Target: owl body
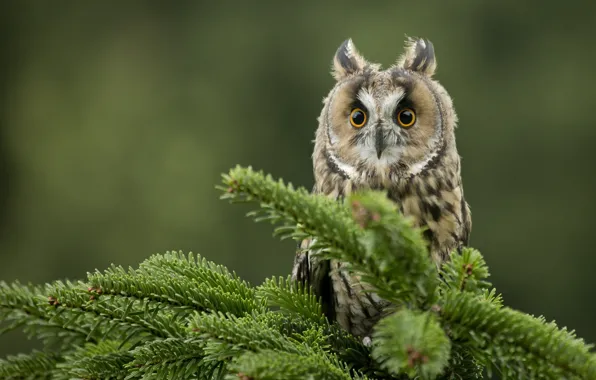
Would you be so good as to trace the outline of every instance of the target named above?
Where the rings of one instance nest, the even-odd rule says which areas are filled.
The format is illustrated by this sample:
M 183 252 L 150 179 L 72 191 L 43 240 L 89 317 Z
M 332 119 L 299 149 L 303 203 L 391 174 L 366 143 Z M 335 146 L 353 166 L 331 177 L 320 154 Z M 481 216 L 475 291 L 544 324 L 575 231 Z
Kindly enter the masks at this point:
M 471 226 L 471 215 L 464 197 L 460 171 L 460 158 L 456 148 L 454 132 L 457 120 L 451 99 L 444 88 L 432 78 L 436 65 L 433 44 L 422 39 L 408 39 L 405 52 L 394 66 L 382 71 L 378 65 L 369 63 L 358 53 L 350 39 L 343 43 L 335 54 L 333 68 L 336 84 L 324 101 L 316 135 L 313 159 L 315 182 L 313 192 L 339 199 L 358 189 L 379 189 L 387 192 L 387 196 L 399 206 L 399 211 L 412 219 L 415 225 L 426 228 L 424 233 L 433 260 L 438 265 L 448 258 L 450 252 L 467 244 Z M 294 264 L 293 277 L 297 280 L 308 283 L 322 300 L 325 312 L 330 320 L 336 320 L 354 335 L 367 336 L 376 322 L 387 309 L 388 303 L 371 292 L 365 292 L 357 277 L 343 270 L 341 262 L 320 259 L 307 249 L 311 242 L 307 240 L 302 242 Z

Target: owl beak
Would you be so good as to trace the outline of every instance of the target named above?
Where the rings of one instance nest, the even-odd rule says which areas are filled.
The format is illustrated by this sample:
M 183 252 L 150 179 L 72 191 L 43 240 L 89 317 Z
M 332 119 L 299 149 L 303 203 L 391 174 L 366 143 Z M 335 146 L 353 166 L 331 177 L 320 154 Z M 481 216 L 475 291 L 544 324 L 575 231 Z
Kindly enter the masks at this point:
M 382 128 L 378 127 L 376 131 L 375 145 L 378 159 L 381 157 L 382 153 L 386 146 L 385 145 L 384 134 Z

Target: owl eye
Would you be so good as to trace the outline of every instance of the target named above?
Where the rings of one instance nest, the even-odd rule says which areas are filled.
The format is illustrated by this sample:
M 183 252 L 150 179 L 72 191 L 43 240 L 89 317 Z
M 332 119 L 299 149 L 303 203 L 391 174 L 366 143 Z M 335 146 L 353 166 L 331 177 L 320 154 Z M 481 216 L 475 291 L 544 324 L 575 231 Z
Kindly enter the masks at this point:
M 400 126 L 404 128 L 406 128 L 410 127 L 415 123 L 416 117 L 415 113 L 412 109 L 408 108 L 407 108 L 400 110 L 397 115 L 397 121 Z
M 355 108 L 351 111 L 350 116 L 350 122 L 352 126 L 356 128 L 360 128 L 364 126 L 367 120 L 367 116 L 365 111 L 360 108 Z

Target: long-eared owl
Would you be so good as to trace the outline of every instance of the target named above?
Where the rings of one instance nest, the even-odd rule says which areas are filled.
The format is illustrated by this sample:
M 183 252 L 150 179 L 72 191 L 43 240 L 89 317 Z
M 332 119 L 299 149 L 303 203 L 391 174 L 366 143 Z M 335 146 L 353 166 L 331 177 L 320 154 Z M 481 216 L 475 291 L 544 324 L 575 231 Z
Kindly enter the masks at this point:
M 401 212 L 412 219 L 417 226 L 425 227 L 424 232 L 432 258 L 437 265 L 448 258 L 450 251 L 466 246 L 471 227 L 471 213 L 464 198 L 460 169 L 460 158 L 457 151 L 454 132 L 457 120 L 451 99 L 446 91 L 432 76 L 437 68 L 433 44 L 429 40 L 408 38 L 404 52 L 394 65 L 382 71 L 380 65 L 367 62 L 358 52 L 351 40 L 345 41 L 334 55 L 332 73 L 336 80 L 335 85 L 323 102 L 324 106 L 318 120 L 313 158 L 315 183 L 313 191 L 339 199 L 359 188 L 384 189 L 389 198 L 397 203 Z M 311 285 L 317 295 L 321 297 L 326 315 L 356 336 L 367 336 L 388 304 L 371 292 L 364 292 L 357 278 L 342 270 L 342 262 L 320 260 L 308 250 L 309 240 L 301 242 L 294 264 L 293 278 Z

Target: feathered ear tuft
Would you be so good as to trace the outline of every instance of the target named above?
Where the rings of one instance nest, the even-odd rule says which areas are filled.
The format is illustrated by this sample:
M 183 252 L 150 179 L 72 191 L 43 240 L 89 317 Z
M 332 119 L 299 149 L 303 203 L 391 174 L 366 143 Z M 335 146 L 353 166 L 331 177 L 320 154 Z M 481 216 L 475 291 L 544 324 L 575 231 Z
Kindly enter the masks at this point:
M 414 38 L 407 38 L 405 46 L 405 51 L 398 60 L 397 64 L 405 69 L 415 71 L 430 77 L 434 74 L 437 66 L 433 44 L 428 39 Z
M 336 53 L 333 60 L 333 65 L 332 74 L 336 80 L 342 79 L 349 75 L 363 70 L 367 63 L 365 59 L 359 54 L 351 39 L 348 39 L 341 44 Z

